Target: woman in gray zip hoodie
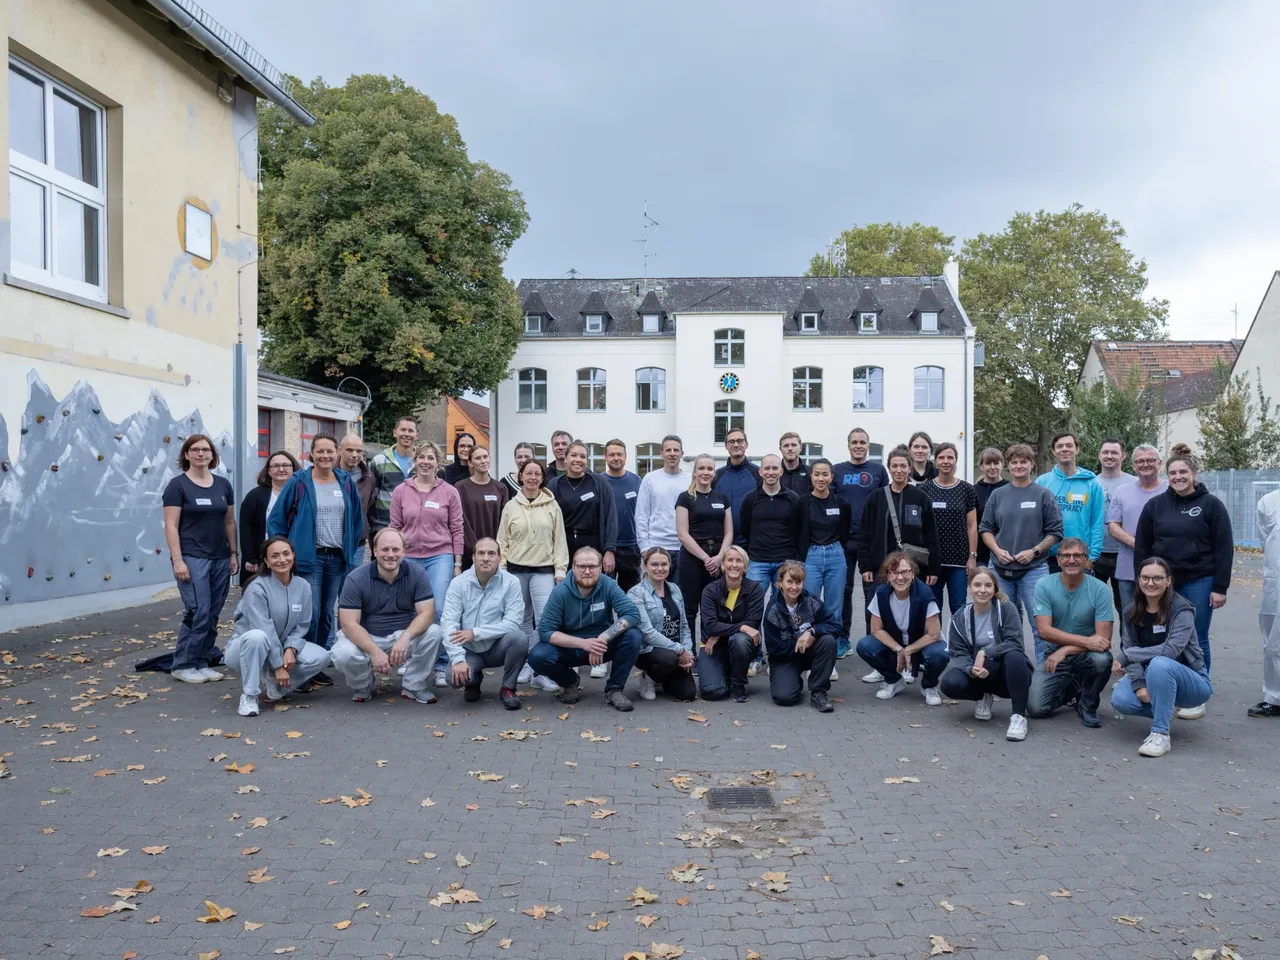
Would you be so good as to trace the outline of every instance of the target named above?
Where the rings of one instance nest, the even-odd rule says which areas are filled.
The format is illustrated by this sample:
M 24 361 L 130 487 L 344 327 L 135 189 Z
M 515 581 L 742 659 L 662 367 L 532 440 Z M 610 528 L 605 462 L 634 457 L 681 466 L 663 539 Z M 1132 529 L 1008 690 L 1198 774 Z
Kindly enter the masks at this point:
M 307 580 L 294 574 L 294 549 L 286 537 L 277 534 L 266 541 L 260 554 L 270 575 L 259 575 L 245 590 L 235 612 L 233 636 L 226 650 L 227 665 L 242 676 L 242 691 L 238 712 L 240 716 L 257 716 L 260 711 L 258 700 L 265 683 L 268 700 L 281 700 L 285 690 L 299 686 L 330 665 L 329 651 L 305 638 L 312 616 L 311 588 Z

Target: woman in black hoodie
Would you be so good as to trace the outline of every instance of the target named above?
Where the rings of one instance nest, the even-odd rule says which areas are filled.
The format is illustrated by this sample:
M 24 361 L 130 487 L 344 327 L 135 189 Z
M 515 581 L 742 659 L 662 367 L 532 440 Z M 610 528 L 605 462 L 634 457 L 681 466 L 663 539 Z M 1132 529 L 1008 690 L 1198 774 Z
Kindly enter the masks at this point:
M 1135 534 L 1134 569 L 1139 570 L 1150 556 L 1163 557 L 1171 567 L 1176 592 L 1194 604 L 1196 632 L 1207 674 L 1211 663 L 1209 628 L 1213 610 L 1225 605 L 1230 582 L 1234 543 L 1230 519 L 1224 504 L 1196 480 L 1196 469 L 1191 457 L 1178 454 L 1170 458 L 1167 467 L 1169 486 L 1165 492 L 1152 498 L 1143 508 Z M 1202 706 L 1178 712 L 1185 719 L 1203 716 Z
M 454 456 L 453 463 L 447 465 L 444 469 L 443 479 L 454 486 L 463 479 L 469 478 L 470 474 L 469 460 L 471 451 L 476 447 L 476 438 L 469 433 L 463 432 L 456 436 L 453 450 Z

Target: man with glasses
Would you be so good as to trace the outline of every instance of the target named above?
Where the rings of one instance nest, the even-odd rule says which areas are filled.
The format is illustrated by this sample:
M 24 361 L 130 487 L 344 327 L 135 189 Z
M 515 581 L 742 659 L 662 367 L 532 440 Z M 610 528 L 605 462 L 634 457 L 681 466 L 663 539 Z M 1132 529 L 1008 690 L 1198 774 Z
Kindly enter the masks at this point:
M 724 443 L 729 456 L 728 462 L 716 471 L 713 491 L 729 499 L 736 544 L 743 545 L 744 540 L 740 532 L 740 513 L 742 502 L 759 484 L 759 475 L 757 467 L 747 459 L 748 440 L 742 428 L 732 428 L 726 434 Z
M 574 554 L 571 574 L 552 590 L 538 624 L 540 640 L 529 654 L 529 663 L 536 674 L 547 676 L 563 689 L 556 697 L 563 703 L 576 704 L 581 696 L 578 667 L 609 662 L 611 666 L 605 687 L 605 701 L 619 711 L 631 711 L 634 704 L 624 695 L 624 687 L 643 645 L 638 608 L 612 578 L 601 576 L 602 560 L 600 552 L 591 547 L 583 547 Z
M 1102 725 L 1097 713 L 1102 692 L 1110 679 L 1112 663 L 1111 644 L 1115 616 L 1110 592 L 1101 581 L 1089 575 L 1089 548 L 1081 538 L 1067 536 L 1058 546 L 1059 573 L 1046 576 L 1036 585 L 1034 610 L 1038 631 L 1047 651 L 1031 682 L 1027 715 L 1032 718 L 1049 717 L 1060 707 L 1072 703 L 1083 725 L 1094 729 Z
M 1108 501 L 1106 517 L 1109 537 L 1116 543 L 1117 549 L 1113 583 L 1118 593 L 1118 607 L 1122 614 L 1133 601 L 1136 590 L 1133 549 L 1138 522 L 1145 504 L 1167 488 L 1167 481 L 1159 477 L 1163 458 L 1154 446 L 1143 444 L 1133 450 L 1132 461 L 1137 478 L 1135 483 L 1126 484 L 1113 492 Z

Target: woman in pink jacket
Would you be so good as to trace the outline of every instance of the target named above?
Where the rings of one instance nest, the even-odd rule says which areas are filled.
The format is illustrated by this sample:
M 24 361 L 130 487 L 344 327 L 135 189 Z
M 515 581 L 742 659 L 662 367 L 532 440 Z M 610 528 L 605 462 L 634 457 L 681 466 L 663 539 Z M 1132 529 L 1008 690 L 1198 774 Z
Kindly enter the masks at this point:
M 461 501 L 455 488 L 437 476 L 439 452 L 435 444 L 428 441 L 419 444 L 415 449 L 413 474 L 393 491 L 390 512 L 390 527 L 402 532 L 406 542 L 405 556 L 424 566 L 430 580 L 435 603 L 435 622 L 439 623 L 447 590 L 452 578 L 461 573 L 464 527 Z

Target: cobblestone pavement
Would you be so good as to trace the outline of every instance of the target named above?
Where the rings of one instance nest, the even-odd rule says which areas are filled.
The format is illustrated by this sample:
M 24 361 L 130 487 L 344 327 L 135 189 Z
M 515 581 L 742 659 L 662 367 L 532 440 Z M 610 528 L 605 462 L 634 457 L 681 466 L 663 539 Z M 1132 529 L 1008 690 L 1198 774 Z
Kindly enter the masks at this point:
M 450 691 L 433 707 L 384 696 L 361 706 L 334 687 L 249 720 L 237 717 L 235 681 L 187 688 L 162 674 L 134 675 L 131 665 L 177 626 L 172 603 L 3 636 L 0 747 L 12 775 L 0 782 L 5 826 L 0 854 L 0 956 L 113 958 L 384 957 L 606 958 L 620 960 L 630 951 L 695 960 L 941 956 L 942 937 L 959 958 L 1192 958 L 1194 950 L 1232 944 L 1245 960 L 1279 957 L 1280 770 L 1277 728 L 1243 715 L 1258 693 L 1257 558 L 1243 558 L 1229 606 L 1214 618 L 1217 689 L 1205 721 L 1175 723 L 1173 753 L 1155 762 L 1136 755 L 1147 724 L 1104 711 L 1105 727 L 1087 731 L 1071 714 L 1033 723 L 1025 744 L 1003 740 L 1008 704 L 997 704 L 995 722 L 976 723 L 967 704 L 926 708 L 916 686 L 889 704 L 876 701 L 857 658 L 841 660 L 835 715 L 772 706 L 764 677 L 753 681 L 748 705 L 638 703 L 630 715 L 603 706 L 600 680 L 575 709 L 539 692 L 517 713 L 500 709 L 492 676 L 483 703 L 468 706 Z M 771 812 L 720 814 L 707 810 L 702 788 L 732 784 L 771 786 L 780 804 Z M 206 924 L 207 900 L 235 915 Z M 637 886 L 656 899 L 633 907 Z M 145 879 L 151 892 L 121 896 Z M 100 919 L 89 912 L 126 903 Z

